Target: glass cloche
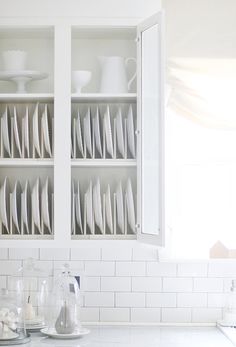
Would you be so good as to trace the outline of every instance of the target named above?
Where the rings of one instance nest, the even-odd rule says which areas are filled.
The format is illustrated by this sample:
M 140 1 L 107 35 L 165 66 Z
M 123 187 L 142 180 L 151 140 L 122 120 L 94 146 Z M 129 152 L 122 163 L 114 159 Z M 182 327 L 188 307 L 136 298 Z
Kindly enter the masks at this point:
M 35 260 L 30 258 L 24 264 L 19 270 L 16 276 L 12 276 L 12 289 L 17 291 L 17 295 L 22 298 L 24 313 L 25 325 L 26 329 L 32 332 L 37 331 L 45 327 L 45 313 L 46 303 L 49 292 L 49 278 L 47 274 L 42 270 L 36 266 Z
M 24 318 L 24 313 L 23 304 L 20 296 L 16 295 L 11 295 L 7 289 L 2 289 L 0 295 L 0 345 L 13 345 L 20 344 L 29 342 L 30 338 L 25 329 Z
M 48 335 L 57 338 L 68 338 L 80 336 L 82 331 L 84 332 L 87 329 L 82 329 L 79 316 L 80 312 L 80 291 L 78 283 L 74 276 L 71 275 L 70 269 L 68 264 L 65 264 L 62 271 L 59 276 L 55 279 L 52 292 L 49 298 L 48 305 L 48 313 L 47 315 L 48 319 L 46 323 L 47 327 L 43 332 Z

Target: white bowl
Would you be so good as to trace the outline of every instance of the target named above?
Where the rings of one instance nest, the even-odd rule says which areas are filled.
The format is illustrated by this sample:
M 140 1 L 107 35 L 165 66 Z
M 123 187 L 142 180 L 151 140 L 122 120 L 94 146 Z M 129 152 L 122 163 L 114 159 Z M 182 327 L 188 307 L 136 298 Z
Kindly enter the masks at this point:
M 76 93 L 81 93 L 81 89 L 89 83 L 91 79 L 91 75 L 92 75 L 91 71 L 83 70 L 77 70 L 72 72 L 72 78 L 73 86 L 75 89 Z
M 26 65 L 27 53 L 26 51 L 16 50 L 10 50 L 2 52 L 2 56 L 4 69 L 7 71 L 21 71 L 26 69 Z

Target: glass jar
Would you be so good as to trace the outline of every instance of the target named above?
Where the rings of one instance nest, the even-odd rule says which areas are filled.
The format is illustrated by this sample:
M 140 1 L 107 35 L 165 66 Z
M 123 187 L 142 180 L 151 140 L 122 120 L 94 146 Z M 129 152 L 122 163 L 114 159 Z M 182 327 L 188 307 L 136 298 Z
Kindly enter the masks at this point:
M 79 317 L 80 309 L 80 291 L 78 283 L 74 276 L 71 275 L 70 269 L 68 264 L 65 264 L 63 269 L 60 275 L 55 279 L 53 288 L 48 304 L 47 324 L 48 328 L 47 332 L 50 334 L 63 335 L 76 335 L 80 333 L 81 329 L 81 325 Z
M 25 329 L 24 318 L 24 312 L 21 298 L 16 295 L 10 295 L 7 289 L 2 289 L 0 296 L 0 345 L 19 344 L 26 343 L 30 341 L 29 334 L 28 336 Z

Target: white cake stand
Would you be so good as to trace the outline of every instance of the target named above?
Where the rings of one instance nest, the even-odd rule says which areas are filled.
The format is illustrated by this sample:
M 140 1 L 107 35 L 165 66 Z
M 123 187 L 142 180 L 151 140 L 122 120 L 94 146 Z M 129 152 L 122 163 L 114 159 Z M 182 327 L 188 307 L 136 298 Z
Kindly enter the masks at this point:
M 0 71 L 0 80 L 6 81 L 10 81 L 15 83 L 17 88 L 16 93 L 27 93 L 26 86 L 30 81 L 44 79 L 48 77 L 48 73 L 42 73 L 38 71 L 25 70 L 23 71 Z

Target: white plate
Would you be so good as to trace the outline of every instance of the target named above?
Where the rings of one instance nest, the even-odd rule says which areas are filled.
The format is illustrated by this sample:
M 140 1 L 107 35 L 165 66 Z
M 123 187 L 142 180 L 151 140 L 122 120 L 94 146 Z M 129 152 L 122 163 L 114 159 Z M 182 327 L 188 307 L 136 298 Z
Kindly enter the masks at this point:
M 95 142 L 98 153 L 99 153 L 100 157 L 102 157 L 102 150 L 101 133 L 100 121 L 99 110 L 97 106 L 96 113 L 95 117 L 93 121 L 94 128 Z
M 14 136 L 17 149 L 19 153 L 20 158 L 22 158 L 22 145 L 21 136 L 20 127 L 18 125 L 18 120 L 16 108 L 14 105 L 13 112 L 14 112 L 13 125 Z
M 11 123 L 10 119 L 9 110 L 8 106 L 6 106 L 2 119 L 2 129 L 3 143 L 4 147 L 7 152 L 9 156 L 10 158 L 11 156 L 11 146 L 10 142 L 11 136 Z
M 42 219 L 44 224 L 48 229 L 51 234 L 51 229 L 50 214 L 50 210 L 51 210 L 50 206 L 50 202 L 51 200 L 49 196 L 49 181 L 48 176 L 47 178 L 43 187 L 42 186 L 41 203 Z
M 127 183 L 126 192 L 127 210 L 128 218 L 128 222 L 133 233 L 135 233 L 135 214 L 134 201 L 132 187 L 130 179 L 128 179 Z
M 29 110 L 27 105 L 26 110 L 26 111 L 24 119 L 24 144 L 26 151 L 27 158 L 29 158 L 30 154 L 30 150 L 29 147 L 30 149 L 29 140 Z
M 76 136 L 79 150 L 82 156 L 83 158 L 84 156 L 84 151 L 83 140 L 81 128 L 81 120 L 80 116 L 79 109 L 78 110 L 76 122 Z
M 134 128 L 134 124 L 133 115 L 132 106 L 130 105 L 127 118 L 127 125 L 128 143 L 129 149 L 133 158 L 135 158 L 136 157 L 135 152 L 135 139 Z
M 110 113 L 109 106 L 107 106 L 106 111 L 104 117 L 104 121 L 105 133 L 106 141 L 107 151 L 110 155 L 113 159 L 114 157 L 114 151 L 113 146 L 112 133 L 111 126 Z
M 87 191 L 85 195 L 86 197 L 85 202 L 86 200 L 86 215 L 87 225 L 88 225 L 91 232 L 92 234 L 93 232 L 93 205 L 92 188 L 92 183 L 91 180 Z
M 108 183 L 107 189 L 105 195 L 105 204 L 106 216 L 106 220 L 108 227 L 109 228 L 111 233 L 113 233 L 113 223 L 112 210 L 111 199 L 110 186 Z
M 25 185 L 25 186 L 23 190 L 22 197 L 22 219 L 25 226 L 28 234 L 29 234 L 29 225 L 30 207 L 30 192 L 29 183 L 27 179 Z
M 123 124 L 122 120 L 121 107 L 119 107 L 118 110 L 116 117 L 116 124 L 117 142 L 117 146 L 119 151 L 123 158 L 125 158 L 125 153 L 124 136 Z
M 84 132 L 85 144 L 88 152 L 91 158 L 93 157 L 92 148 L 91 125 L 91 121 L 90 108 L 88 108 L 86 115 L 84 119 Z
M 81 328 L 79 332 L 74 333 L 70 334 L 58 334 L 55 329 L 44 328 L 46 329 L 42 329 L 41 332 L 42 333 L 50 337 L 58 339 L 73 339 L 81 337 L 90 333 L 90 330 L 89 330 L 85 328 Z
M 1 337 L 0 340 L 1 341 L 3 341 L 15 339 L 20 336 L 19 335 L 19 334 L 16 333 L 12 331 L 10 331 L 5 337 Z M 7 343 L 6 344 L 7 346 Z
M 9 188 L 8 179 L 7 176 L 4 180 L 4 182 L 0 189 L 0 217 L 2 222 L 6 228 L 8 233 L 9 233 L 9 199 L 10 201 Z
M 18 179 L 15 183 L 14 189 L 12 195 L 12 218 L 18 232 L 20 235 L 20 228 L 21 210 L 21 187 L 19 182 Z
M 76 218 L 77 223 L 80 229 L 82 234 L 83 234 L 82 219 L 81 213 L 81 209 L 80 192 L 80 185 L 78 180 L 77 185 L 77 193 L 75 201 Z
M 100 230 L 102 234 L 104 230 L 103 225 L 102 208 L 101 197 L 101 193 L 100 182 L 98 178 L 97 181 L 93 188 L 93 200 L 94 214 L 95 222 Z
M 48 112 L 48 108 L 47 104 L 45 104 L 44 113 L 43 111 L 42 118 L 42 129 L 44 142 L 45 148 L 51 159 L 52 157 L 52 150 L 51 141 L 50 137 L 52 136 L 51 126 L 49 130 L 49 126 L 50 122 Z
M 71 224 L 72 233 L 74 236 L 75 232 L 75 191 L 74 182 L 72 179 L 72 186 L 71 190 L 72 188 L 71 197 L 71 219 L 72 221 Z
M 40 233 L 41 233 L 41 229 L 40 206 L 40 202 L 39 185 L 39 178 L 37 178 L 32 190 L 32 220 L 34 224 L 35 225 L 36 225 Z
M 123 196 L 122 185 L 120 181 L 119 183 L 116 190 L 116 194 L 117 210 L 117 223 L 122 234 L 124 234 L 124 205 Z
M 41 152 L 40 139 L 41 137 L 39 133 L 39 105 L 37 102 L 33 115 L 33 141 L 34 147 L 36 150 L 39 157 L 41 157 Z

